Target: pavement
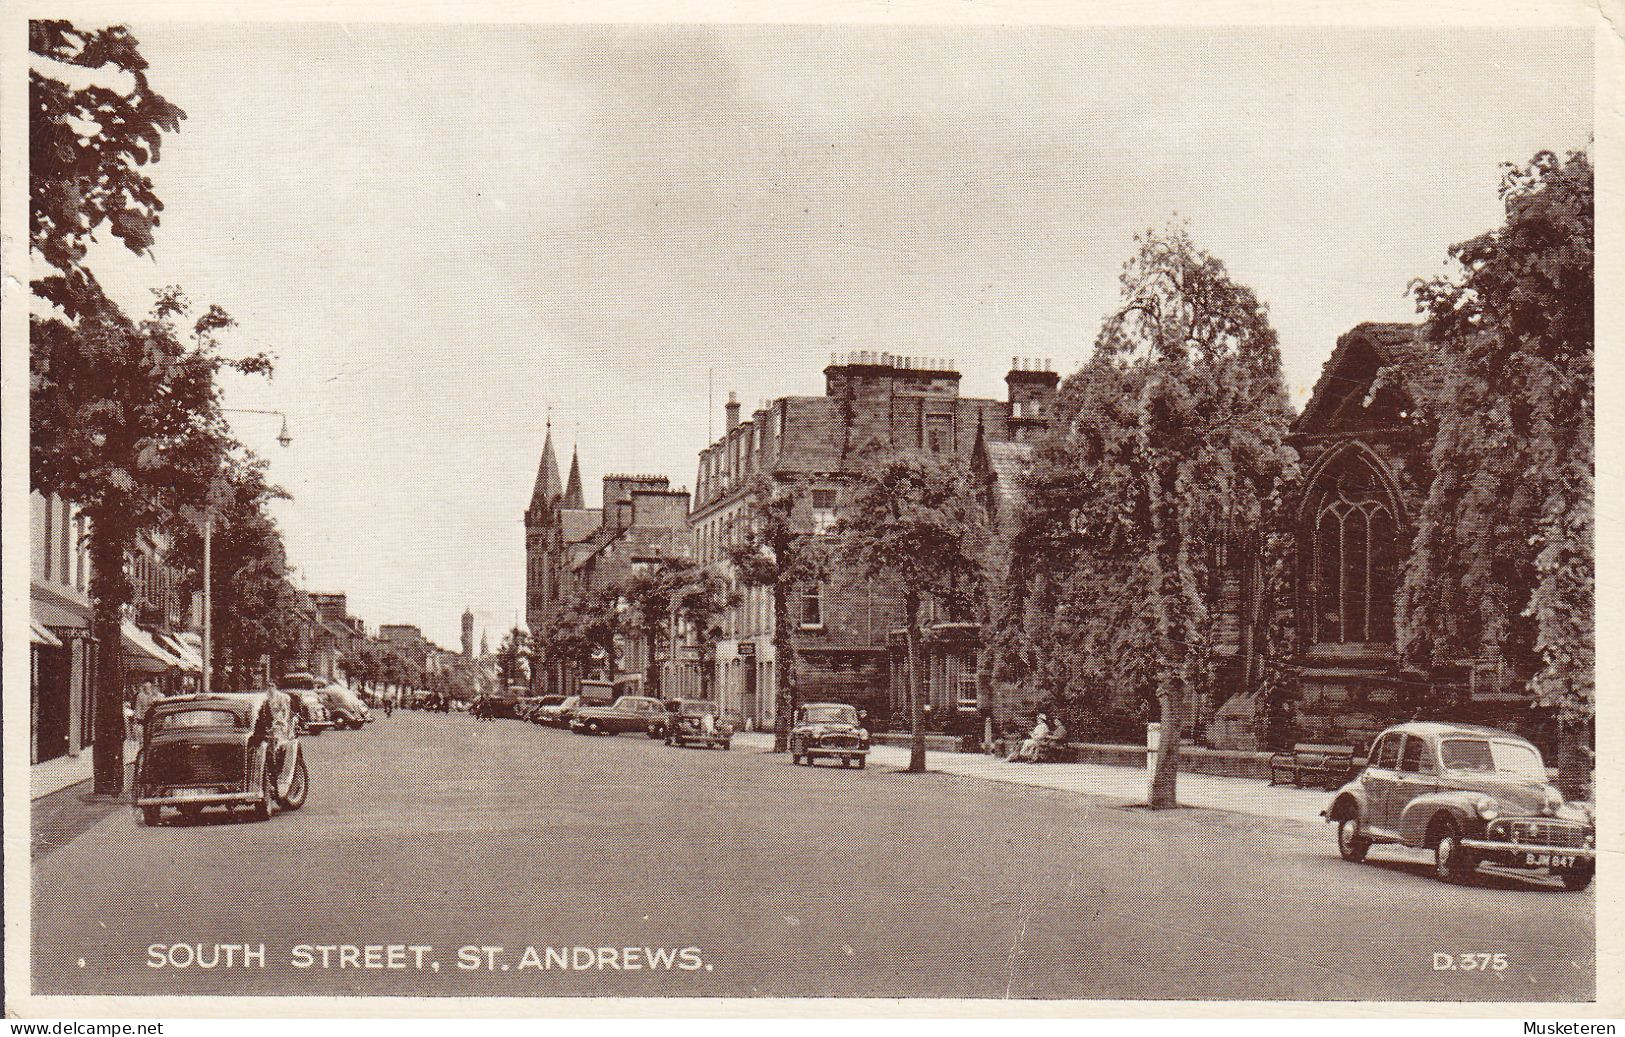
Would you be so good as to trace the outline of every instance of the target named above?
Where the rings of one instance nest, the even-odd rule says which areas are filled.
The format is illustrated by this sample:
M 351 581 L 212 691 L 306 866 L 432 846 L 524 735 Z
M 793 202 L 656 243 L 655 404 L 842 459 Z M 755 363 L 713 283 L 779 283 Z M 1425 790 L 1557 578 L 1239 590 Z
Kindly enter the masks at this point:
M 93 776 L 92 750 L 88 746 L 76 755 L 66 755 L 30 766 L 30 785 L 31 799 L 37 799 L 91 780 Z M 127 771 L 139 748 L 139 743 L 132 740 L 125 743 L 124 755 Z
M 1051 763 L 1013 763 L 991 754 L 928 751 L 927 768 L 937 773 L 1085 794 L 1119 806 L 1144 805 L 1149 797 L 1146 770 L 1093 764 Z M 1325 790 L 1273 785 L 1255 779 L 1182 773 L 1177 776 L 1177 801 L 1183 806 L 1227 811 L 1314 823 L 1321 821 L 1320 814 L 1333 797 Z M 871 749 L 869 764 L 904 769 L 909 761 L 909 749 L 878 744 Z M 752 732 L 735 735 L 736 743 L 763 750 L 772 748 L 773 734 Z
M 947 772 L 979 764 L 933 753 L 931 774 L 900 774 L 901 758 L 878 751 L 867 770 L 798 766 L 744 737 L 732 752 L 673 748 L 637 735 L 595 739 L 518 722 L 401 712 L 360 730 L 305 739 L 313 790 L 304 809 L 260 823 L 217 816 L 153 828 L 75 788 L 34 802 L 35 827 L 49 820 L 56 836 L 36 843 L 33 864 L 33 984 L 36 993 L 364 995 L 1355 999 L 1360 1000 L 1592 1000 L 1595 990 L 1594 891 L 1568 894 L 1552 883 L 1483 872 L 1460 886 L 1433 880 L 1424 854 L 1378 847 L 1364 866 L 1339 860 L 1329 826 L 1295 817 L 1201 808 L 1154 812 L 1132 806 L 1136 789 L 1078 791 L 1034 785 L 1049 765 L 1023 769 L 1019 782 Z M 1501 970 L 1438 969 L 1438 959 L 1473 953 L 1506 954 Z M 1202 783 L 1181 781 L 1181 797 L 1190 803 Z

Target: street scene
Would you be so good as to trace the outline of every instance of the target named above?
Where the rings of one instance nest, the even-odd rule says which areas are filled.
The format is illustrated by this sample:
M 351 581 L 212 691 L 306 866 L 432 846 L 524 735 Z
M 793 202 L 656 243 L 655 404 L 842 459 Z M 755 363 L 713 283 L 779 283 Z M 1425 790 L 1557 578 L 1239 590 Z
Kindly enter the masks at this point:
M 905 753 L 863 771 L 795 768 L 763 738 L 740 737 L 730 752 L 672 747 L 640 735 L 593 739 L 522 722 L 409 711 L 360 730 L 310 740 L 305 750 L 321 782 L 306 807 L 263 824 L 214 822 L 143 829 L 123 806 L 36 861 L 35 905 L 53 919 L 35 946 L 37 987 L 60 993 L 350 994 L 535 996 L 1121 998 L 1342 998 L 1581 1001 L 1593 996 L 1592 899 L 1487 870 L 1469 884 L 1440 886 L 1424 853 L 1376 850 L 1362 867 L 1338 859 L 1325 825 L 1314 819 L 1193 808 L 1170 818 L 1120 799 L 942 773 L 902 776 Z M 597 948 L 698 948 L 702 969 L 600 965 Z M 1504 970 L 1440 970 L 1433 959 L 1485 952 L 1505 954 Z M 228 968 L 214 943 L 264 944 L 263 966 Z M 337 946 L 321 968 L 321 944 L 375 945 L 374 967 L 341 967 Z M 381 968 L 388 945 L 429 946 L 424 967 Z M 519 968 L 526 948 L 568 950 L 571 965 Z M 460 948 L 501 947 L 495 967 L 459 968 Z M 297 859 L 270 882 L 250 875 L 254 861 Z M 591 947 L 589 967 L 577 967 L 573 948 Z M 511 771 L 488 768 L 489 759 L 514 760 Z
M 29 716 L 8 728 L 8 754 L 28 743 L 30 943 L 31 994 L 322 996 L 1586 1002 L 1598 1000 L 1595 616 L 1594 194 L 1590 36 L 1576 31 L 1394 33 L 695 26 L 446 25 L 114 24 L 30 21 L 30 160 L 29 323 Z

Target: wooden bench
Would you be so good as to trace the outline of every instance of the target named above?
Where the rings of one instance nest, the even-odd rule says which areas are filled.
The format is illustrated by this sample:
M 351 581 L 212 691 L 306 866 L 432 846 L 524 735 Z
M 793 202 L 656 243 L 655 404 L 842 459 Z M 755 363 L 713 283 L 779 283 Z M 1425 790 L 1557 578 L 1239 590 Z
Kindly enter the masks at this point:
M 1290 783 L 1299 787 L 1315 786 L 1333 789 L 1344 783 L 1357 769 L 1356 748 L 1351 746 L 1314 743 L 1297 743 L 1290 752 L 1276 752 L 1270 759 L 1271 785 Z

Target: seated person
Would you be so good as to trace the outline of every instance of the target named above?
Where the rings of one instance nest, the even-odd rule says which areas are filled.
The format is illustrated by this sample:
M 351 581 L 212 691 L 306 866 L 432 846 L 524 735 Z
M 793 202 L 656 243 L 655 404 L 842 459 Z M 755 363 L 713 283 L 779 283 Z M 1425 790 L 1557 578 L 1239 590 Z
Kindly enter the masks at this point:
M 1029 736 L 1015 752 L 1008 758 L 1009 762 L 1038 762 L 1040 748 L 1050 736 L 1050 730 L 1045 713 L 1038 713 L 1035 724 Z

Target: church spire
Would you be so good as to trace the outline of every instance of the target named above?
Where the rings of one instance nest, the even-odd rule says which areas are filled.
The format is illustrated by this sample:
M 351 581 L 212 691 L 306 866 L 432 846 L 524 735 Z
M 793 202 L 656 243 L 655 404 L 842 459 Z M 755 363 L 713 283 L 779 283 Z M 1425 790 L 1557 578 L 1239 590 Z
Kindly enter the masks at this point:
M 561 494 L 561 483 L 558 464 L 551 437 L 551 422 L 549 417 L 547 424 L 547 433 L 530 504 L 532 509 L 553 507 Z
M 584 509 L 583 491 L 579 465 L 578 449 L 572 448 L 572 460 L 567 484 L 560 507 L 570 509 Z

